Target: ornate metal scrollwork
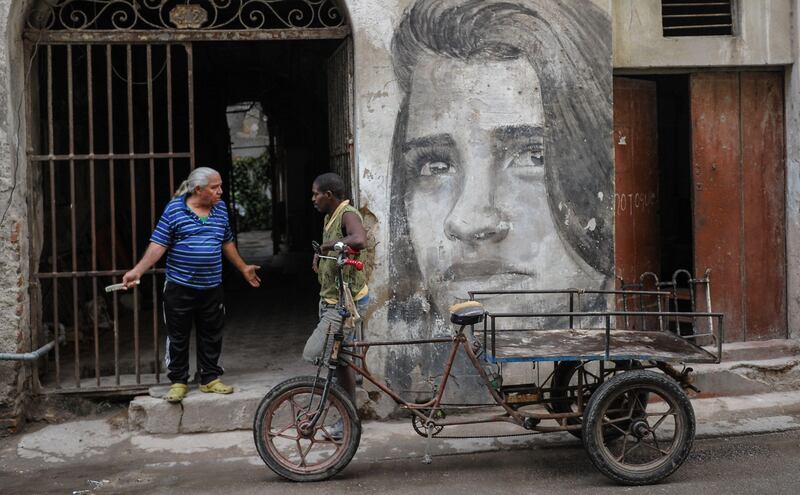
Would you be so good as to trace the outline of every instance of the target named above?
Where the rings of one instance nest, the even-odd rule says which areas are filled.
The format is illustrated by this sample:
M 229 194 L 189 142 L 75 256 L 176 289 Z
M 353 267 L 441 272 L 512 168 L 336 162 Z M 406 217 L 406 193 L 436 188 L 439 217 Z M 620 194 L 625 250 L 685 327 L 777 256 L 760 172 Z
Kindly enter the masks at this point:
M 35 7 L 27 22 L 29 29 L 78 31 L 87 30 L 244 30 L 325 28 L 345 26 L 345 20 L 335 0 L 45 0 Z

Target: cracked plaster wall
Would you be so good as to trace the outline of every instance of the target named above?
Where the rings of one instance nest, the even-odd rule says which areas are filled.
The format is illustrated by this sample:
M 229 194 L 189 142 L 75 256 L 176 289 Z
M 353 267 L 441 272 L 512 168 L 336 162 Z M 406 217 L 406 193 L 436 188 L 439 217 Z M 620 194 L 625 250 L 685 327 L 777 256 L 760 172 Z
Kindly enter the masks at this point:
M 28 169 L 24 159 L 25 125 L 22 99 L 23 57 L 20 31 L 22 14 L 26 10 L 27 1 L 0 0 L 0 33 L 5 41 L 0 49 L 0 215 L 6 214 L 0 225 L 0 352 L 25 352 L 30 350 L 30 334 L 29 327 L 30 315 L 28 294 L 29 284 L 29 229 L 27 209 L 28 189 L 27 177 Z M 23 403 L 30 386 L 30 366 L 11 361 L 0 361 L 0 429 L 4 427 L 14 428 L 22 410 Z

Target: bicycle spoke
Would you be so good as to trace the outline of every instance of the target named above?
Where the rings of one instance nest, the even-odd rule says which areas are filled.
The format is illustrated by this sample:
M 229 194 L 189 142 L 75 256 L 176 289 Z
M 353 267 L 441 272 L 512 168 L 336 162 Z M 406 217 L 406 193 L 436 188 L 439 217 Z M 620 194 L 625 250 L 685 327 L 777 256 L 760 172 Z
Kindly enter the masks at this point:
M 612 419 L 609 417 L 611 413 L 611 411 L 607 411 L 609 412 L 606 412 L 605 418 L 608 418 L 606 422 L 609 424 L 628 422 L 631 418 L 626 416 L 620 417 L 615 417 Z
M 627 455 L 631 453 L 639 447 L 640 447 L 642 443 L 640 439 L 637 439 L 636 443 L 627 451 Z
M 280 430 L 276 432 L 271 431 L 267 433 L 271 436 L 276 436 L 284 438 L 290 438 L 285 436 L 282 434 L 291 428 L 296 427 L 296 423 L 291 423 Z M 292 436 L 291 440 L 292 439 L 297 438 Z
M 666 418 L 670 416 L 676 416 L 676 412 L 675 410 L 671 408 L 670 411 L 665 412 L 667 413 L 661 413 L 664 415 L 651 427 L 651 431 L 655 432 L 661 425 Z
M 646 414 L 646 405 L 642 405 L 640 395 L 638 394 L 634 394 L 634 404 L 638 404 L 639 405 L 641 409 L 640 410 Z
M 628 437 L 627 433 L 623 432 L 623 439 L 622 452 L 621 456 L 616 460 L 619 462 L 624 462 L 626 451 L 626 447 L 628 439 Z
M 302 467 L 307 467 L 305 456 L 303 452 L 302 446 L 300 437 L 298 438 L 296 442 L 298 453 L 300 456 L 300 464 L 298 464 Z
M 656 448 L 660 451 L 661 449 L 659 445 L 657 437 L 654 430 L 651 430 L 651 434 L 653 438 L 653 442 Z
M 642 445 L 663 455 L 669 455 L 669 452 L 663 450 L 656 446 L 650 444 L 644 441 L 643 441 L 638 442 Z
M 615 424 L 615 423 L 619 421 L 620 420 L 610 420 L 604 422 L 604 427 L 607 425 L 617 430 L 623 434 L 623 435 L 627 435 L 627 430 L 621 428 Z

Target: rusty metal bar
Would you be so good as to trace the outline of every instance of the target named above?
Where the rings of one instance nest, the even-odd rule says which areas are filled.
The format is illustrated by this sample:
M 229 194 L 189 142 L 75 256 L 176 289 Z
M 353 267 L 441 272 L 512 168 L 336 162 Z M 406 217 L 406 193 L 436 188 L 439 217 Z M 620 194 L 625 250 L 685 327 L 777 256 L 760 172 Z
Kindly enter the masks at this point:
M 721 28 L 732 27 L 732 23 L 726 23 L 722 24 L 712 24 L 698 25 L 676 26 L 666 26 L 663 28 L 666 33 L 666 31 L 693 30 L 709 28 Z
M 89 165 L 90 219 L 91 231 L 91 262 L 92 272 L 97 270 L 97 248 L 96 219 L 95 160 L 90 158 Z M 87 43 L 87 93 L 88 131 L 89 153 L 94 153 L 93 77 L 92 45 Z M 93 325 L 95 377 L 97 386 L 100 386 L 99 339 L 98 308 L 97 298 L 98 294 L 97 278 L 92 278 L 92 287 Z
M 66 45 L 67 59 L 67 111 L 69 150 L 70 154 L 74 154 L 75 143 L 74 100 L 73 73 L 73 45 Z M 77 239 L 75 177 L 75 160 L 69 160 L 70 222 L 71 238 L 71 259 L 73 271 L 77 271 Z M 75 387 L 80 389 L 80 362 L 78 296 L 78 278 L 72 278 L 73 318 L 74 348 L 74 365 Z
M 52 272 L 56 272 L 58 267 L 56 202 L 55 197 L 56 192 L 55 181 L 55 166 L 52 160 L 49 164 L 50 198 L 51 244 Z M 52 45 L 47 45 L 47 108 L 48 130 L 48 148 L 50 153 L 54 152 L 54 130 L 53 107 Z M 53 326 L 55 346 L 55 364 L 56 388 L 61 388 L 60 373 L 59 327 L 58 294 L 58 281 L 54 278 L 52 286 L 53 308 Z
M 81 271 L 69 272 L 64 272 L 40 273 L 36 274 L 36 278 L 43 279 L 85 277 L 114 277 L 123 275 L 128 271 L 125 269 L 118 269 L 116 270 Z M 165 273 L 165 269 L 152 269 L 145 272 L 145 274 L 156 273 L 161 274 Z
M 29 158 L 33 161 L 57 161 L 80 160 L 101 160 L 118 158 L 127 159 L 150 159 L 179 158 L 190 158 L 190 153 L 186 152 L 178 152 L 176 153 L 138 153 L 116 154 L 111 153 L 105 154 L 100 153 L 98 154 L 91 153 L 85 154 L 63 154 L 33 155 Z
M 730 0 L 726 0 L 728 1 L 708 2 L 672 3 L 662 3 L 662 8 L 677 7 L 682 7 L 713 6 L 730 6 Z
M 187 74 L 188 96 L 189 126 L 190 162 L 190 168 L 192 171 L 196 167 L 195 146 L 195 123 L 194 100 L 193 67 L 193 52 L 191 44 L 184 44 L 187 54 Z
M 110 238 L 111 246 L 112 270 L 116 270 L 116 218 L 114 141 L 113 112 L 113 73 L 112 45 L 108 44 L 106 47 L 107 69 L 107 91 L 109 142 L 109 180 Z M 120 385 L 119 352 L 119 305 L 118 292 L 113 292 L 114 359 L 115 379 L 116 385 Z M 113 277 L 112 282 L 116 283 L 117 279 Z
M 146 48 L 147 62 L 147 94 L 148 116 L 148 151 L 152 154 L 154 150 L 153 84 L 152 63 L 152 46 L 148 44 Z M 158 323 L 157 298 L 157 275 L 154 273 L 152 277 L 152 310 L 154 365 L 157 383 L 161 381 L 158 375 L 158 362 L 159 358 L 158 345 Z M 150 158 L 149 163 L 150 197 L 151 225 L 151 231 L 155 230 L 156 220 L 155 176 L 155 168 L 154 159 Z M 137 383 L 141 383 L 138 380 L 137 374 Z
M 570 313 L 574 311 L 574 294 L 570 292 L 569 297 L 569 309 Z M 569 328 L 572 329 L 574 328 L 574 323 L 573 318 L 571 315 L 569 318 Z
M 133 53 L 132 44 L 127 44 L 126 49 L 128 124 L 128 149 L 131 153 L 135 151 L 134 125 L 133 115 L 134 111 L 133 96 Z M 138 259 L 137 250 L 137 226 L 135 164 L 135 159 L 129 159 L 130 198 L 131 218 L 131 249 L 133 264 Z M 138 287 L 134 286 L 133 291 L 133 321 L 134 343 L 134 363 L 136 383 L 140 384 L 139 322 Z
M 174 177 L 174 161 L 172 156 L 173 150 L 173 128 L 172 115 L 173 111 L 172 76 L 172 45 L 166 44 L 166 72 L 167 94 L 167 123 L 168 149 L 169 159 L 168 163 L 169 175 L 169 190 L 171 194 L 175 190 Z
M 349 26 L 337 27 L 300 28 L 257 30 L 212 30 L 206 31 L 167 29 L 159 30 L 115 30 L 52 31 L 35 29 L 26 29 L 23 33 L 24 39 L 41 43 L 84 44 L 88 41 L 113 44 L 142 43 L 188 43 L 196 41 L 279 41 L 302 40 L 343 39 L 352 33 Z

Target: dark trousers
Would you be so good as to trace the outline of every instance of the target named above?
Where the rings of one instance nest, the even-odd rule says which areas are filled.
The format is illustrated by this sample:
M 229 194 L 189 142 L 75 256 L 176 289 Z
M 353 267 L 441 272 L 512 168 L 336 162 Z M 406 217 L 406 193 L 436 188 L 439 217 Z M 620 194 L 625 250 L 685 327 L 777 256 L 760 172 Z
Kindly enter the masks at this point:
M 223 290 L 221 286 L 211 289 L 203 290 L 193 289 L 167 280 L 164 288 L 163 299 L 164 318 L 167 328 L 167 347 L 165 359 L 168 370 L 168 377 L 171 382 L 187 384 L 189 379 L 189 343 L 193 322 L 196 330 L 197 350 L 197 362 L 201 384 L 207 384 L 222 375 L 224 371 L 218 364 L 221 353 L 225 311 Z

